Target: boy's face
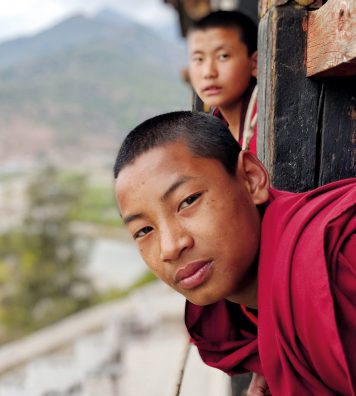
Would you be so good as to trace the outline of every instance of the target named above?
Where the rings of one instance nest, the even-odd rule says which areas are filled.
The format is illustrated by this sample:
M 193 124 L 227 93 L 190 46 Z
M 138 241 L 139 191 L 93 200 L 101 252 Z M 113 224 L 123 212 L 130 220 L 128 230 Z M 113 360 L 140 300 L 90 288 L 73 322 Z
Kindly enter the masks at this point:
M 206 305 L 223 298 L 239 301 L 254 288 L 256 278 L 253 263 L 258 250 L 260 235 L 260 217 L 255 205 L 264 202 L 268 197 L 267 187 L 261 195 L 257 186 L 257 172 L 248 170 L 260 167 L 258 160 L 249 153 L 240 154 L 237 176 L 230 176 L 218 160 L 193 156 L 185 144 L 181 142 L 175 142 L 149 150 L 123 169 L 116 180 L 115 191 L 120 212 L 138 246 L 141 254 L 146 263 L 157 276 L 192 302 L 199 305 Z
M 199 30 L 191 32 L 188 37 L 189 65 L 189 74 L 192 85 L 195 90 L 204 103 L 211 107 L 232 108 L 238 104 L 249 86 L 251 77 L 256 77 L 257 73 L 257 52 L 249 56 L 247 46 L 240 40 L 240 32 L 235 28 L 209 28 L 205 30 Z

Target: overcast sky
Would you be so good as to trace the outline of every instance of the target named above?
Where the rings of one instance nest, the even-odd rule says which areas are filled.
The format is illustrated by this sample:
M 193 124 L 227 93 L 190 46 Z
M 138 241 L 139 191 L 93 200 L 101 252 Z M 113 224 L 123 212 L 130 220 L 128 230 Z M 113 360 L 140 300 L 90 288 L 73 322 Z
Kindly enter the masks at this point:
M 33 34 L 49 26 L 74 13 L 80 12 L 93 13 L 100 8 L 109 7 L 115 9 L 121 13 L 132 17 L 144 23 L 153 25 L 157 21 L 163 24 L 170 23 L 177 23 L 175 12 L 172 7 L 163 3 L 163 0 L 1 0 L 0 11 L 0 41 L 2 41 L 24 35 Z

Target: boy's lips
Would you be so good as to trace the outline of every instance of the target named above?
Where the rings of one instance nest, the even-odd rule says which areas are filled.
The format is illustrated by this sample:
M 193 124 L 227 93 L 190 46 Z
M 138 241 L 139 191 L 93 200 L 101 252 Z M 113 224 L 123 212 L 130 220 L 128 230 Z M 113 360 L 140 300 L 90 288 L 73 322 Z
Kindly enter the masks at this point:
M 202 90 L 204 94 L 209 95 L 214 95 L 220 93 L 222 89 L 222 87 L 214 85 L 213 85 L 205 87 L 203 90 Z
M 174 277 L 174 282 L 179 285 L 182 289 L 191 289 L 201 285 L 205 280 L 210 273 L 211 268 L 212 264 L 212 260 L 200 260 L 189 263 L 182 268 L 177 271 Z

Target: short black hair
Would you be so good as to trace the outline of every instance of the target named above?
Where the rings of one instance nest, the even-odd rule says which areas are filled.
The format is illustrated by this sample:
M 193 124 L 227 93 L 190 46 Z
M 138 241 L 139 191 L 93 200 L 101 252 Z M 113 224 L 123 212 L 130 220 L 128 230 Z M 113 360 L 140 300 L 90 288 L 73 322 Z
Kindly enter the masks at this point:
M 254 21 L 244 14 L 238 11 L 225 11 L 221 10 L 219 11 L 213 12 L 196 21 L 193 21 L 188 30 L 188 34 L 195 31 L 204 30 L 212 28 L 236 28 L 240 33 L 240 39 L 247 47 L 249 55 L 252 55 L 257 49 L 257 26 Z
M 124 140 L 119 150 L 114 167 L 114 177 L 117 178 L 120 172 L 124 167 L 133 163 L 139 156 L 153 148 L 161 146 L 173 142 L 181 141 L 185 142 L 194 156 L 206 158 L 212 158 L 219 161 L 230 175 L 234 175 L 238 156 L 241 148 L 228 129 L 220 119 L 211 115 L 200 112 L 182 111 L 177 111 L 156 116 L 143 122 L 131 131 Z

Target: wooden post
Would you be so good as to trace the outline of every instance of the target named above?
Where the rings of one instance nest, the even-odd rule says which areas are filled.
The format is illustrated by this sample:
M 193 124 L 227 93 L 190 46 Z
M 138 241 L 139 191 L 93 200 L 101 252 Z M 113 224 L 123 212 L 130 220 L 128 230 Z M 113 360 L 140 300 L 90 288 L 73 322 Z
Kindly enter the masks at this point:
M 314 187 L 316 148 L 320 91 L 319 84 L 305 77 L 304 57 L 306 36 L 305 28 L 307 13 L 305 9 L 298 9 L 288 4 L 280 6 L 271 6 L 261 18 L 259 26 L 258 51 L 258 155 L 269 171 L 271 175 L 272 184 L 277 188 L 298 191 L 304 191 Z
M 308 78 L 306 74 L 306 48 L 308 29 L 308 16 L 313 12 L 321 12 L 325 5 L 317 11 L 309 11 L 295 1 L 281 0 L 260 0 L 261 17 L 259 26 L 258 57 L 258 83 L 259 87 L 258 106 L 258 155 L 265 164 L 271 175 L 272 184 L 277 188 L 295 191 L 304 191 L 333 180 L 348 177 L 356 176 L 356 113 L 355 82 L 353 77 L 344 80 Z M 312 2 L 315 7 L 321 3 Z M 349 0 L 342 0 L 345 4 Z
M 318 133 L 319 138 L 318 145 L 318 152 L 319 156 L 318 160 L 316 178 L 317 185 L 322 185 L 332 181 L 348 177 L 356 177 L 356 78 L 329 78 L 321 82 L 324 95 L 322 102 L 322 109 L 320 113 L 321 118 Z

